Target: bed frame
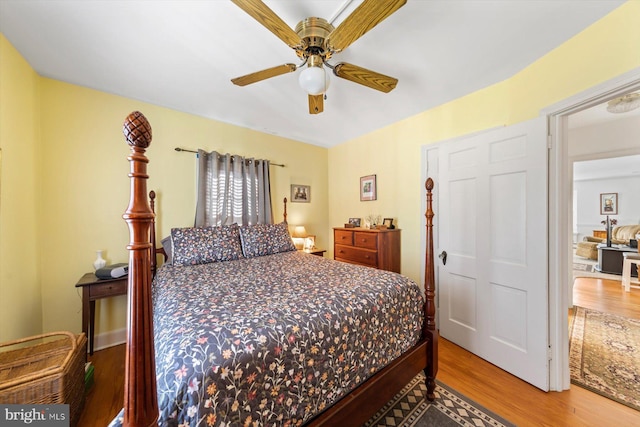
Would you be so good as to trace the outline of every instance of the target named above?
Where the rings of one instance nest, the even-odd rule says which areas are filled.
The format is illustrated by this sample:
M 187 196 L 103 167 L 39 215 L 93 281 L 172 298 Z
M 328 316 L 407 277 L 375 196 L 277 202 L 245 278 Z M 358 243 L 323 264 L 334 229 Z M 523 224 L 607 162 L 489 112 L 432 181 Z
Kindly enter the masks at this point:
M 151 284 L 155 266 L 155 217 L 147 195 L 147 158 L 144 153 L 151 143 L 152 129 L 144 115 L 136 111 L 127 116 L 123 126 L 123 132 L 131 150 L 128 159 L 130 163 L 130 202 L 123 216 L 130 231 L 129 256 L 127 338 L 125 369 L 124 417 L 123 426 L 157 426 L 158 412 L 151 293 Z M 427 199 L 426 220 L 425 287 L 426 301 L 424 307 L 425 320 L 420 342 L 328 409 L 309 422 L 308 426 L 360 426 L 389 401 L 421 371 L 425 373 L 428 399 L 435 399 L 435 379 L 438 369 L 438 332 L 435 319 L 435 284 L 434 273 L 432 192 L 433 182 L 430 177 L 426 182 Z

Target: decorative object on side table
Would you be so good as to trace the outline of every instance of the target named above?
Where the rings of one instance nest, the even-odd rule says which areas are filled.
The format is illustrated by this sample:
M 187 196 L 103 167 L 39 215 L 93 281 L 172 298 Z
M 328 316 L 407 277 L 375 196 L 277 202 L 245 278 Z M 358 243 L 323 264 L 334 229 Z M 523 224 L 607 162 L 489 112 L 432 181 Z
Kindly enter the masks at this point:
M 291 187 L 291 201 L 294 202 L 309 203 L 311 198 L 310 191 L 310 186 L 306 185 L 292 184 Z
M 377 194 L 376 175 L 367 175 L 369 176 L 364 176 L 360 178 L 360 201 L 370 201 L 377 200 Z
M 103 251 L 101 250 L 97 250 L 96 253 L 96 259 L 93 263 L 94 270 L 97 270 L 102 268 L 106 266 L 106 260 L 102 258 Z
M 617 224 L 617 219 L 612 218 L 610 220 L 609 215 L 607 215 L 605 220 L 601 221 L 601 224 L 605 225 L 606 237 L 606 245 L 607 247 L 611 247 L 611 234 L 613 226 Z
M 310 250 L 315 249 L 315 240 L 316 236 L 314 235 L 308 235 L 305 237 L 304 244 L 304 250 Z

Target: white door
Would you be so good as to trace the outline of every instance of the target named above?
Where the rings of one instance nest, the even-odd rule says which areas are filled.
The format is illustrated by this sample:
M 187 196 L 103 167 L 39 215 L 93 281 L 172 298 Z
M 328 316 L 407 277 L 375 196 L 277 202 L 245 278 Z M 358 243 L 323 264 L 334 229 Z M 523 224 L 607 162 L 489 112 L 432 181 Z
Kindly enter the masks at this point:
M 438 200 L 438 254 L 446 253 L 446 265 L 442 257 L 438 262 L 439 321 L 440 335 L 545 391 L 549 390 L 548 341 L 547 207 L 547 163 L 546 122 L 542 118 L 439 145 L 437 150 Z

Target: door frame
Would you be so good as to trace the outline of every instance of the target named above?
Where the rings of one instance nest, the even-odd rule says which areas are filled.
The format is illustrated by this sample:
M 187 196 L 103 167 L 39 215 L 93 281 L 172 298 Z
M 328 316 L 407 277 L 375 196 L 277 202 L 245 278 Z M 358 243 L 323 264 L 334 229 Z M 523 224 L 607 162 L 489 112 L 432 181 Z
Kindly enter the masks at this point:
M 568 320 L 567 311 L 572 305 L 572 273 L 568 266 L 572 256 L 572 247 L 569 243 L 573 237 L 571 224 L 573 181 L 571 160 L 568 155 L 568 116 L 630 92 L 640 90 L 640 66 L 630 71 L 583 91 L 541 110 L 541 115 L 547 117 L 549 134 L 548 139 L 549 145 L 548 176 L 549 213 L 549 259 L 557 262 L 549 262 L 549 297 L 550 357 L 550 384 L 552 390 L 562 391 L 570 388 L 569 354 L 568 341 Z
M 548 143 L 548 239 L 549 245 L 548 249 L 549 329 L 549 386 L 551 391 L 561 391 L 570 389 L 568 333 L 568 310 L 571 306 L 572 273 L 569 267 L 569 262 L 572 258 L 572 227 L 570 227 L 572 207 L 572 167 L 568 154 L 568 116 L 627 93 L 640 90 L 640 66 L 634 69 L 542 109 L 539 115 L 547 118 Z M 490 128 L 481 131 L 421 146 L 421 182 L 424 183 L 427 177 L 428 154 L 431 149 L 437 151 L 439 145 L 494 130 Z M 434 195 L 434 227 L 438 224 L 437 208 L 438 204 L 438 182 L 435 182 Z M 421 230 L 421 248 L 425 243 L 425 219 L 423 219 Z M 423 188 L 421 192 L 421 210 L 426 206 L 426 196 Z M 424 273 L 424 259 L 420 270 Z M 433 245 L 437 247 L 437 240 Z

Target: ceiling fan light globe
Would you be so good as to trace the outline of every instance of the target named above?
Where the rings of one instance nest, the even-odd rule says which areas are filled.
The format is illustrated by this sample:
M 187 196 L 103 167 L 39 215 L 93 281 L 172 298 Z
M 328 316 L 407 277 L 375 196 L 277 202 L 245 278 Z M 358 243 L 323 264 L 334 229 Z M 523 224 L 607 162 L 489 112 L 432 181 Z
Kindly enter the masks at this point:
M 299 75 L 299 85 L 310 95 L 319 95 L 325 93 L 329 86 L 330 81 L 328 73 L 321 67 L 314 66 L 305 68 Z

